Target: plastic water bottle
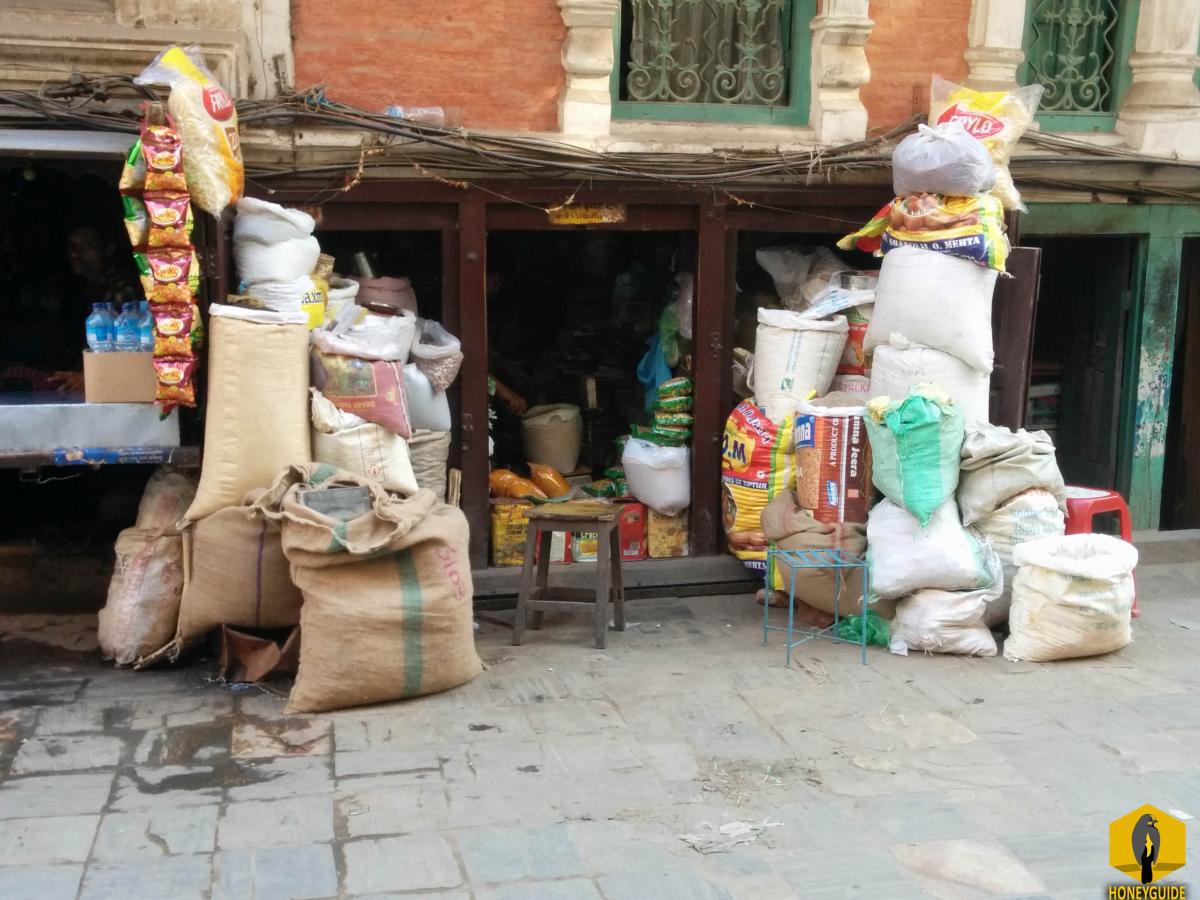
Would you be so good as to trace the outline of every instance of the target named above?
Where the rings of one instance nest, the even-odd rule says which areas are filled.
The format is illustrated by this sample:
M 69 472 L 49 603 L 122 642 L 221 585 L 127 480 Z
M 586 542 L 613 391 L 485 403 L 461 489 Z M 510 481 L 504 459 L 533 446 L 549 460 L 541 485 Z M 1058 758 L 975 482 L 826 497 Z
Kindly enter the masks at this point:
M 153 316 L 149 309 L 148 301 L 142 301 L 139 305 L 140 309 L 139 330 L 139 349 L 144 352 L 152 352 L 154 349 L 155 337 Z
M 88 317 L 85 324 L 86 339 L 89 349 L 93 352 L 111 352 L 114 348 L 114 323 L 106 308 L 104 303 L 93 303 L 92 312 Z
M 139 317 L 136 302 L 127 302 L 123 305 L 121 314 L 116 318 L 114 343 L 116 351 L 129 352 L 136 352 L 140 347 L 140 338 Z

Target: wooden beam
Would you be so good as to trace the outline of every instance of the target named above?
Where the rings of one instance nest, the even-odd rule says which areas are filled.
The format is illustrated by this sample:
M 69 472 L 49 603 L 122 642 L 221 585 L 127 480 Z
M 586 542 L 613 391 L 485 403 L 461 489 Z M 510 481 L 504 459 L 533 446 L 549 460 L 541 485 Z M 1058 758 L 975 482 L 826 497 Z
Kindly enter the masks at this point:
M 720 467 L 721 447 L 729 388 L 733 298 L 730 291 L 729 238 L 723 205 L 712 204 L 701 207 L 699 213 L 696 284 L 693 317 L 693 348 L 695 395 L 692 452 L 692 501 L 690 517 L 691 554 L 701 556 L 717 553 L 721 545 L 722 528 Z
M 486 290 L 487 241 L 486 208 L 481 199 L 471 199 L 460 204 L 458 222 L 458 319 L 459 337 L 465 353 L 459 381 L 460 410 L 457 425 L 462 467 L 462 507 L 470 525 L 470 556 L 473 569 L 486 565 L 490 524 L 488 474 L 488 338 Z

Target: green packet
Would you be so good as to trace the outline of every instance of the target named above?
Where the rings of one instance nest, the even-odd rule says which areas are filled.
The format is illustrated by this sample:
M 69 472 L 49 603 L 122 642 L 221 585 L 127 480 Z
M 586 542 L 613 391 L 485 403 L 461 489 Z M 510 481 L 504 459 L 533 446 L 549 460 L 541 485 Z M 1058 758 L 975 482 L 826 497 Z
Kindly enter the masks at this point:
M 690 378 L 680 376 L 666 380 L 658 386 L 656 390 L 656 398 L 659 402 L 664 399 L 689 395 L 693 393 L 693 383 Z
M 676 427 L 691 428 L 693 425 L 693 416 L 689 413 L 655 412 L 653 417 L 654 419 L 654 427 L 661 429 L 665 427 Z
M 691 437 L 691 431 L 687 429 L 668 429 L 640 426 L 632 426 L 632 437 L 662 446 L 676 447 L 685 445 Z
M 667 397 L 656 400 L 652 410 L 655 412 L 664 412 L 681 413 L 690 412 L 693 407 L 693 398 L 690 394 L 681 396 Z

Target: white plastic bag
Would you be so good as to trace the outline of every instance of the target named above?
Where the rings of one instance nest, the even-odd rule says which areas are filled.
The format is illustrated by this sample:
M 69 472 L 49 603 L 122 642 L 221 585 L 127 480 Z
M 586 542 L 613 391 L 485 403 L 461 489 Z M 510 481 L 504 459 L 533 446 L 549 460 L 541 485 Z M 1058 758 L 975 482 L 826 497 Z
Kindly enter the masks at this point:
M 313 217 L 301 210 L 286 208 L 278 204 L 254 198 L 244 197 L 237 202 L 237 214 L 233 224 L 233 238 L 235 242 L 255 242 L 263 244 L 274 244 L 293 239 L 302 239 L 313 234 L 315 223 Z
M 692 272 L 681 272 L 675 278 L 678 288 L 675 303 L 675 310 L 680 336 L 687 340 L 691 340 L 693 335 L 694 278 Z
M 919 125 L 917 132 L 904 138 L 896 148 L 892 158 L 894 194 L 901 197 L 915 193 L 935 193 L 954 196 L 968 196 L 991 190 L 996 182 L 996 168 L 986 147 L 966 130 L 960 122 L 952 121 L 937 125 Z
M 1135 547 L 1108 535 L 1076 534 L 1023 543 L 1014 549 L 1014 560 L 1019 568 L 1013 587 L 1009 637 L 1004 646 L 1004 657 L 1010 660 L 1046 661 L 1103 654 L 1125 647 L 1131 640 L 1130 616 L 1134 595 L 1133 571 L 1139 558 Z
M 771 277 L 780 300 L 786 308 L 798 310 L 804 307 L 801 290 L 807 279 L 814 258 L 814 254 L 801 248 L 787 247 L 773 247 L 756 250 L 755 256 L 758 263 Z
M 115 564 L 105 607 L 99 611 L 98 640 L 103 654 L 120 665 L 128 665 L 153 653 L 171 641 L 176 629 L 183 586 L 182 537 L 178 534 L 164 534 L 159 530 L 132 528 L 120 532 L 115 545 Z
M 990 404 L 990 376 L 982 373 L 950 354 L 914 343 L 901 335 L 892 333 L 888 343 L 875 347 L 873 356 L 868 396 L 898 398 L 906 396 L 911 388 L 919 384 L 933 384 L 950 396 L 967 424 L 988 421 Z
M 313 331 L 311 340 L 314 347 L 324 352 L 357 357 L 363 359 L 396 362 L 402 365 L 407 362 L 416 333 L 417 321 L 415 316 L 406 312 L 399 315 L 385 315 L 373 313 L 357 306 L 345 306 L 336 319 Z
M 992 338 L 992 299 L 998 271 L 939 252 L 906 246 L 893 249 L 883 259 L 876 294 L 875 310 L 863 344 L 868 353 L 888 341 L 893 333 L 900 334 L 913 342 L 951 354 L 984 374 L 991 374 L 994 356 Z
M 826 286 L 813 299 L 811 304 L 801 312 L 802 316 L 809 318 L 823 318 L 854 307 L 867 306 L 874 303 L 878 276 L 874 273 L 847 272 L 838 272 L 828 281 Z M 861 286 L 851 287 L 853 283 Z
M 409 457 L 407 443 L 400 437 L 375 424 L 339 409 L 315 389 L 310 389 L 312 394 L 313 461 L 325 463 L 381 483 L 386 490 L 411 495 L 419 490 Z
M 403 366 L 403 381 L 409 419 L 413 429 L 422 429 L 447 432 L 451 429 L 452 423 L 448 399 L 444 391 L 435 391 L 427 376 L 414 363 Z
M 929 589 L 917 591 L 897 603 L 890 634 L 889 649 L 894 653 L 905 656 L 910 648 L 926 652 L 988 657 L 997 655 L 996 641 L 987 624 L 988 608 L 999 597 L 1003 576 L 996 568 L 997 583 L 988 588 L 963 592 L 953 592 Z
M 245 296 L 256 302 L 252 305 L 240 300 L 239 304 L 278 312 L 303 313 L 307 316 L 309 307 L 324 302 L 324 293 L 311 275 L 305 275 L 289 281 L 259 281 L 247 285 Z
M 848 334 L 848 323 L 845 316 L 838 315 L 829 320 L 814 320 L 788 310 L 759 309 L 752 381 L 756 405 L 763 408 L 772 421 L 778 422 L 794 412 L 799 401 L 826 394 L 843 354 Z
M 252 241 L 234 242 L 233 253 L 239 279 L 247 284 L 263 281 L 283 282 L 292 281 L 312 273 L 320 253 L 320 244 L 314 236 L 292 238 L 272 244 L 265 244 Z
M 1058 466 L 1053 441 L 1045 431 L 1029 432 L 1019 428 L 1016 432 L 1002 426 L 977 423 L 966 429 L 961 455 L 961 471 L 957 493 L 963 524 L 971 524 L 991 513 L 1008 500 L 1027 489 L 1040 488 L 1048 491 L 1065 504 L 1065 484 Z
M 447 389 L 457 376 L 464 358 L 460 341 L 446 330 L 439 322 L 425 319 L 418 319 L 418 334 L 411 347 L 411 355 L 414 362 L 426 375 L 435 389 L 443 391 Z
M 621 457 L 629 489 L 632 495 L 651 509 L 664 516 L 673 516 L 688 507 L 691 501 L 690 463 L 688 447 L 664 447 L 638 439 L 629 439 Z
M 327 322 L 334 320 L 348 306 L 354 306 L 360 286 L 356 281 L 336 275 L 332 275 L 328 282 L 329 287 L 325 318 Z
M 966 531 L 959 522 L 957 507 L 952 498 L 935 511 L 925 528 L 906 510 L 884 498 L 870 511 L 867 527 L 868 548 L 867 555 L 872 593 L 882 598 L 900 598 L 922 589 L 938 589 L 948 591 L 964 591 L 990 587 L 993 582 L 995 568 L 990 559 L 995 554 Z

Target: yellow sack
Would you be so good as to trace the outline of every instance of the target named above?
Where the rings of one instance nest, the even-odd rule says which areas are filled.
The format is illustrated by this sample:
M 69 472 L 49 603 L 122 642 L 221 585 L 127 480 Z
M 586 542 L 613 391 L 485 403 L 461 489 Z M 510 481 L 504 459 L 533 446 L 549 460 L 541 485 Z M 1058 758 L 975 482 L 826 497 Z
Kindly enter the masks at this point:
M 956 121 L 986 146 L 997 168 L 997 180 L 992 192 L 1000 199 L 1006 209 L 1025 210 L 1007 167 L 1014 148 L 1033 120 L 1044 91 L 1043 85 L 1030 85 L 1011 91 L 980 92 L 933 75 L 928 122 L 934 125 Z
M 769 501 L 781 492 L 794 488 L 795 469 L 794 416 L 788 416 L 778 424 L 769 419 L 761 408 L 746 400 L 734 409 L 726 422 L 722 456 L 723 523 L 730 551 L 749 569 L 764 572 L 768 541 L 763 529 L 762 514 Z
M 185 48 L 174 46 L 167 48 L 135 79 L 136 83 L 146 85 L 158 84 L 171 86 L 168 109 L 183 140 L 183 166 L 192 202 L 215 216 L 243 195 L 244 173 L 235 103 L 206 67 L 200 48 L 195 44 Z

